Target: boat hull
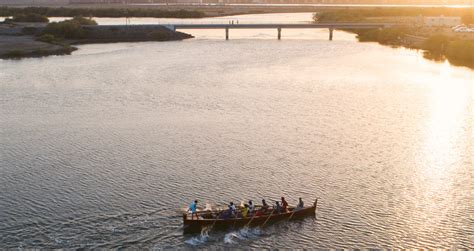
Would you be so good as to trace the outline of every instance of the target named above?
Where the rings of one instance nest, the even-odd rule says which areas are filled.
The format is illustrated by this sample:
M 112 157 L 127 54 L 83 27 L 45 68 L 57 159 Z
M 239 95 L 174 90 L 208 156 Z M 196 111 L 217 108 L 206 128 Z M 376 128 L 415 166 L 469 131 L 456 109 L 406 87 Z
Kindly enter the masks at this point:
M 247 226 L 255 227 L 256 226 L 262 226 L 283 220 L 291 220 L 304 218 L 310 216 L 315 216 L 317 204 L 316 200 L 312 207 L 307 207 L 295 211 L 291 211 L 284 213 L 275 214 L 271 214 L 260 216 L 241 218 L 219 219 L 189 219 L 188 214 L 183 214 L 184 231 L 187 233 L 192 232 L 199 232 L 203 229 L 207 227 L 212 227 L 212 229 L 220 229 L 237 228 Z

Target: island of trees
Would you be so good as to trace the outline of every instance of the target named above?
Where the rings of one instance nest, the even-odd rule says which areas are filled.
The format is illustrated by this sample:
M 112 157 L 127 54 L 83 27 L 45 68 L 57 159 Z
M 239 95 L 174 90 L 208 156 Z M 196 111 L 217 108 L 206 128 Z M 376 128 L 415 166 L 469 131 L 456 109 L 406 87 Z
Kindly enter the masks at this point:
M 2 30 L 12 30 L 9 35 L 0 35 L 0 39 L 6 39 L 7 46 L 0 47 L 0 58 L 11 58 L 38 57 L 50 55 L 58 55 L 69 54 L 78 48 L 73 47 L 74 44 L 95 43 L 120 42 L 155 41 L 162 41 L 179 40 L 191 38 L 191 35 L 184 33 L 170 30 L 161 26 L 142 26 L 131 29 L 126 26 L 120 26 L 114 27 L 97 25 L 97 22 L 92 19 L 79 16 L 74 17 L 65 21 L 49 23 L 38 26 L 24 26 L 15 22 L 30 22 L 44 23 L 48 22 L 48 18 L 37 14 L 31 14 L 18 14 L 5 21 L 4 25 L 11 27 Z
M 29 7 L 24 8 L 14 7 L 0 7 L 0 16 L 12 17 L 7 19 L 1 24 L 0 42 L 7 45 L 0 49 L 0 58 L 11 58 L 34 57 L 63 54 L 69 54 L 76 49 L 72 44 L 89 43 L 147 41 L 158 41 L 179 40 L 193 37 L 188 34 L 172 31 L 164 27 L 140 27 L 128 30 L 123 27 L 105 28 L 97 24 L 91 17 L 142 17 L 165 18 L 200 18 L 205 16 L 204 12 L 189 10 L 165 10 L 153 8 L 97 8 Z M 49 23 L 49 17 L 71 17 L 71 19 L 60 22 Z M 45 23 L 42 25 L 29 26 L 21 23 Z

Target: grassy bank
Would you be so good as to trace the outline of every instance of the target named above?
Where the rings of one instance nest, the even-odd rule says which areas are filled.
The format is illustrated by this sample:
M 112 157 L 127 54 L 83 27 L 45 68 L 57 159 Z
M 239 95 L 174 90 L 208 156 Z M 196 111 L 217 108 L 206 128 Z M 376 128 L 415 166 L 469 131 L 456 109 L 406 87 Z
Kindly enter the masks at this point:
M 206 15 L 202 12 L 198 11 L 180 10 L 168 10 L 137 8 L 130 9 L 120 8 L 66 8 L 62 7 L 58 8 L 42 7 L 12 8 L 13 7 L 0 7 L 0 16 L 13 16 L 35 14 L 50 17 L 67 17 L 82 16 L 105 17 L 143 17 L 166 18 L 200 18 Z
M 356 33 L 359 41 L 364 42 L 377 42 L 381 44 L 395 46 L 403 46 L 409 48 L 420 49 L 424 50 L 425 57 L 432 60 L 441 60 L 446 59 L 454 64 L 474 68 L 474 40 L 467 40 L 435 33 L 435 34 L 426 35 L 423 42 L 414 43 L 410 42 L 410 38 L 419 34 L 419 28 L 407 24 L 405 25 L 392 28 L 378 29 L 372 29 L 348 30 L 346 31 Z M 448 8 L 408 8 L 404 9 L 392 8 L 394 9 L 354 10 L 347 10 L 331 11 L 315 13 L 313 17 L 315 22 L 369 22 L 374 20 L 370 18 L 380 18 L 382 22 L 384 17 L 406 17 L 422 15 L 433 15 L 456 16 L 462 17 L 463 22 L 467 24 L 472 23 L 473 8 L 464 9 Z

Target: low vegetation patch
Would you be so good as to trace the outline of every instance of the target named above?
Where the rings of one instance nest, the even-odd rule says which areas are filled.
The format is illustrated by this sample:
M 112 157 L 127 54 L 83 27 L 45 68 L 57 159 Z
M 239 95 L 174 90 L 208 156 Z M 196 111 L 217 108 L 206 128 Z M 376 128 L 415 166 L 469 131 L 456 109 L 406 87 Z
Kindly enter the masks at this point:
M 91 18 L 86 18 L 82 16 L 76 16 L 74 17 L 73 17 L 72 21 L 77 22 L 82 25 L 98 25 L 98 23 L 94 20 Z
M 49 23 L 43 32 L 42 35 L 46 35 L 47 34 L 57 37 L 69 39 L 80 39 L 85 38 L 86 34 L 86 32 L 82 27 L 80 23 L 69 20 L 65 20 L 67 21 Z
M 87 34 L 86 30 L 81 25 L 97 25 L 96 21 L 88 18 L 85 18 L 81 16 L 77 16 L 72 19 L 58 22 L 49 23 L 44 30 L 41 35 L 39 39 L 43 39 L 46 41 L 54 39 L 81 39 L 85 38 Z
M 37 39 L 35 40 L 48 43 L 56 43 L 60 40 L 53 35 L 51 34 L 44 34 L 37 37 Z
M 408 31 L 408 28 L 388 28 L 384 29 L 378 29 L 360 30 L 356 30 L 355 33 L 358 33 L 357 37 L 361 42 L 374 41 L 378 42 L 382 44 L 389 44 L 393 45 L 399 43 L 400 41 L 405 35 Z
M 474 65 L 474 41 L 470 40 L 456 40 L 450 42 L 447 49 L 446 50 L 446 54 L 448 58 L 452 58 L 458 60 L 469 62 L 470 64 Z
M 4 58 L 21 58 L 25 56 L 26 54 L 26 52 L 22 50 L 16 49 L 18 50 L 12 50 L 8 52 L 1 56 Z
M 0 55 L 0 58 L 7 59 L 17 59 L 29 57 L 42 57 L 52 55 L 67 55 L 72 54 L 70 53 L 74 51 L 78 49 L 77 48 L 66 45 L 60 47 L 44 49 L 46 48 L 39 48 L 32 50 L 28 51 L 20 50 L 13 50 L 6 53 L 2 55 Z
M 422 47 L 423 49 L 439 54 L 445 53 L 450 43 L 450 38 L 444 35 L 434 35 L 429 38 L 423 42 Z
M 14 15 L 11 21 L 16 22 L 31 22 L 48 23 L 49 21 L 49 20 L 46 16 L 34 13 L 22 13 Z
M 436 58 L 443 56 L 447 58 L 448 60 L 457 64 L 470 66 L 474 66 L 474 40 L 469 40 L 455 39 L 442 35 L 435 35 L 426 40 L 423 44 L 421 48 L 427 51 L 429 57 Z

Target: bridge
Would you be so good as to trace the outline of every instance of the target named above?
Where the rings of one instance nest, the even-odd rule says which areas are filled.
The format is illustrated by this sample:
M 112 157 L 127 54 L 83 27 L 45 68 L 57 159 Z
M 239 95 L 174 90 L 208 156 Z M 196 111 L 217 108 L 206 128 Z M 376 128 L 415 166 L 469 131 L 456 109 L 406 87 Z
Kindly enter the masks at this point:
M 281 29 L 329 29 L 329 40 L 333 40 L 333 33 L 334 29 L 375 29 L 388 28 L 394 26 L 394 24 L 388 23 L 285 23 L 273 23 L 251 24 L 232 24 L 234 23 L 226 24 L 187 24 L 185 23 L 181 24 L 172 24 L 162 25 L 172 30 L 183 29 L 225 29 L 225 37 L 227 41 L 229 38 L 229 29 L 277 29 L 277 37 L 280 41 L 281 37 Z

